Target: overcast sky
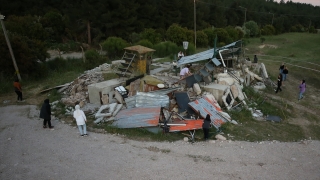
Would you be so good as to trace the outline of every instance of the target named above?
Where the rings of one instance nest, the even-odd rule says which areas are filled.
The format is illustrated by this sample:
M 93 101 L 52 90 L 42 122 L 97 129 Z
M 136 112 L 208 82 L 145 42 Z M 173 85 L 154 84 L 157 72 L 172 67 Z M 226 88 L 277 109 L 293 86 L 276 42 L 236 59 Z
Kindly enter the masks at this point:
M 311 4 L 315 6 L 320 6 L 320 0 L 291 0 L 293 2 L 297 2 Z M 284 0 L 286 2 L 290 0 L 285 0 Z M 276 0 L 279 2 L 280 2 L 280 0 Z

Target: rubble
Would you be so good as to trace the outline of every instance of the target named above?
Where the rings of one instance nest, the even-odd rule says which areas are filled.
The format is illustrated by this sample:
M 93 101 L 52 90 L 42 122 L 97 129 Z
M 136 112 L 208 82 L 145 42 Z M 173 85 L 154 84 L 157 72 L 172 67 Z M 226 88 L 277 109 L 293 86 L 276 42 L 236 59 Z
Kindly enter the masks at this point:
M 111 64 L 104 64 L 91 70 L 87 71 L 72 82 L 64 86 L 59 90 L 64 96 L 60 101 L 67 106 L 66 110 L 67 114 L 72 114 L 74 105 L 79 104 L 86 113 L 93 114 L 95 119 L 94 123 L 101 123 L 111 121 L 113 125 L 119 128 L 160 127 L 169 132 L 182 131 L 189 131 L 191 137 L 194 138 L 194 130 L 201 129 L 203 120 L 207 114 L 210 114 L 212 126 L 219 130 L 221 125 L 227 122 L 237 125 L 237 121 L 232 119 L 228 113 L 222 109 L 231 110 L 235 108 L 247 108 L 247 96 L 242 90 L 244 86 L 249 86 L 253 85 L 254 89 L 261 90 L 266 87 L 264 83 L 268 76 L 266 69 L 263 63 L 255 63 L 245 60 L 239 60 L 237 56 L 224 59 L 223 53 L 229 53 L 239 50 L 236 48 L 232 50 L 219 50 L 220 59 L 212 58 L 214 53 L 207 51 L 195 55 L 184 57 L 177 63 L 193 63 L 194 61 L 209 60 L 205 65 L 195 64 L 192 67 L 196 73 L 186 78 L 180 79 L 175 73 L 169 72 L 158 73 L 151 75 L 144 74 L 130 78 L 122 77 L 105 81 L 101 73 L 115 71 L 111 69 Z M 263 119 L 263 113 L 255 108 L 249 108 L 254 118 Z M 118 60 L 111 63 L 119 66 L 124 60 Z M 226 140 L 226 138 L 219 134 L 215 138 L 221 140 Z M 237 41 L 226 48 L 236 45 Z M 92 106 L 92 108 L 86 109 L 87 106 Z M 227 67 L 230 63 L 233 67 Z M 271 115 L 269 118 L 274 119 Z

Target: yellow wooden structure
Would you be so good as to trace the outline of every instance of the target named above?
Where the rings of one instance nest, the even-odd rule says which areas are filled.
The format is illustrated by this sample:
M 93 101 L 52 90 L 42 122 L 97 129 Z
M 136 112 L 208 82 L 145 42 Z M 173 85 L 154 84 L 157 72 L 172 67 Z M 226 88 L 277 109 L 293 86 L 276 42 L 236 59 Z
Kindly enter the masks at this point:
M 131 71 L 132 73 L 136 75 L 145 74 L 150 74 L 150 67 L 152 59 L 152 53 L 156 50 L 139 45 L 134 45 L 136 46 L 132 46 L 124 48 L 125 52 L 123 58 L 126 62 L 126 63 L 122 65 L 127 69 L 126 73 Z M 124 66 L 129 65 L 126 67 Z

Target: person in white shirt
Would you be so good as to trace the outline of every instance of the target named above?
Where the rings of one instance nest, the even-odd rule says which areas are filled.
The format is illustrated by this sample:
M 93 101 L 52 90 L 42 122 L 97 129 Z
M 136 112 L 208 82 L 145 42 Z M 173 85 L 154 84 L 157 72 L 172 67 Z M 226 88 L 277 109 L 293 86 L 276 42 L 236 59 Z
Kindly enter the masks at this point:
M 86 136 L 88 135 L 86 131 L 86 122 L 87 120 L 85 115 L 83 111 L 81 109 L 80 111 L 80 106 L 78 105 L 75 106 L 75 112 L 74 110 L 73 117 L 75 118 L 80 134 L 80 136 Z
M 182 59 L 180 58 L 184 57 L 184 55 L 182 51 L 181 50 L 178 54 L 178 59 Z
M 187 66 L 186 64 L 186 67 L 181 70 L 180 73 L 180 79 L 182 79 L 190 75 L 191 75 L 189 68 L 190 68 L 190 67 L 189 63 Z

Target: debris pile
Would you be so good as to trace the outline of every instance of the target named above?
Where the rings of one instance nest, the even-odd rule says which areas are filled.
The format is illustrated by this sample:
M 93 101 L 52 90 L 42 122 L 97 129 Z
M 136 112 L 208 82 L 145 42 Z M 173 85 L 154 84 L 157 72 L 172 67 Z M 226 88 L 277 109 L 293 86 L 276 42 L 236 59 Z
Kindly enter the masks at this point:
M 221 125 L 227 122 L 234 124 L 238 124 L 236 120 L 233 120 L 229 114 L 223 110 L 229 111 L 240 107 L 247 108 L 249 101 L 246 95 L 243 91 L 243 87 L 253 85 L 254 89 L 259 90 L 266 88 L 264 83 L 268 76 L 266 69 L 263 63 L 253 63 L 244 59 L 239 61 L 238 57 L 225 58 L 220 54 L 221 59 L 209 59 L 208 63 L 204 65 L 192 64 L 194 74 L 182 79 L 174 74 L 168 72 L 137 76 L 131 79 L 123 77 L 106 81 L 103 80 L 102 71 L 112 71 L 109 64 L 104 64 L 87 72 L 76 79 L 67 86 L 59 90 L 66 96 L 60 100 L 66 105 L 73 107 L 78 103 L 83 109 L 90 104 L 94 104 L 99 107 L 99 111 L 93 112 L 96 124 L 111 121 L 113 126 L 120 128 L 146 128 L 151 131 L 175 132 L 178 131 L 189 131 L 191 139 L 194 140 L 194 134 L 196 129 L 202 129 L 203 120 L 209 113 L 211 120 L 211 125 L 220 131 Z M 254 108 L 248 108 L 252 112 L 252 116 L 258 119 L 263 119 L 264 115 L 261 111 Z M 227 140 L 221 134 L 215 138 L 222 140 Z M 275 121 L 281 121 L 274 117 L 268 116 Z M 182 61 L 188 60 L 187 57 L 182 57 Z M 192 57 L 200 58 L 202 54 Z M 232 67 L 227 67 L 226 64 L 232 64 Z M 208 57 L 207 53 L 203 57 Z

